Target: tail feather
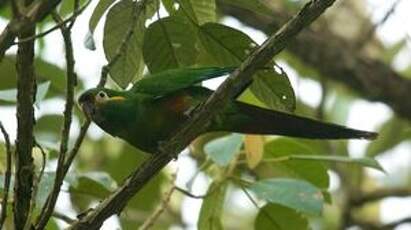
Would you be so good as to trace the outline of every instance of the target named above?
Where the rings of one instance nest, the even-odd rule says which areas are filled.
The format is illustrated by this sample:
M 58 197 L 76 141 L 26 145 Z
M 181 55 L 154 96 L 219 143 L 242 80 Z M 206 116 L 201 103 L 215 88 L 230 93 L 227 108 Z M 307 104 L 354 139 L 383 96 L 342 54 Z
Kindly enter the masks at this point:
M 229 126 L 227 131 L 251 134 L 278 135 L 303 138 L 316 139 L 376 139 L 378 133 L 365 131 L 348 128 L 340 125 L 318 121 L 313 119 L 303 117 L 282 112 L 270 110 L 262 108 L 239 102 L 237 102 L 236 106 L 241 117 L 237 117 L 236 121 L 241 123 Z

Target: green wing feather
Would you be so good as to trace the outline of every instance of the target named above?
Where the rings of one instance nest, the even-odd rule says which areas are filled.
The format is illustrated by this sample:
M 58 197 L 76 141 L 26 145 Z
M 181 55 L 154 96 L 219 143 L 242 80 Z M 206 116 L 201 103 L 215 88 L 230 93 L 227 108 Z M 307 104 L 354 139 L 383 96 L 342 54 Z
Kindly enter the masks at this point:
M 161 96 L 189 87 L 206 80 L 222 76 L 230 73 L 236 69 L 236 67 L 208 67 L 204 68 L 192 68 L 172 69 L 168 70 L 158 73 L 146 76 L 134 84 L 131 90 L 132 92 L 149 94 L 157 96 Z

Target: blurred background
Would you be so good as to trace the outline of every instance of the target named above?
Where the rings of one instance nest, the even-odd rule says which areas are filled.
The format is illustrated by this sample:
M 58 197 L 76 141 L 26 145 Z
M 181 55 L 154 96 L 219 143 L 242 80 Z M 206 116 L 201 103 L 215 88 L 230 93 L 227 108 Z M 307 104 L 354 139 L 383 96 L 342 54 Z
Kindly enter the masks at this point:
M 387 173 L 345 164 L 331 164 L 327 172 L 330 178 L 329 189 L 333 200 L 326 205 L 322 216 L 310 218 L 310 226 L 314 229 L 411 229 L 411 134 L 409 104 L 411 93 L 395 87 L 411 81 L 411 0 L 340 0 L 332 7 L 285 51 L 276 57 L 276 61 L 288 75 L 298 100 L 296 113 L 361 129 L 381 132 L 377 141 L 369 142 L 360 140 L 343 142 L 330 142 L 326 144 L 330 154 L 358 157 L 367 156 L 376 157 Z M 96 126 L 92 125 L 64 184 L 57 206 L 57 211 L 73 218 L 80 212 L 96 204 L 119 184 L 147 155 L 108 135 Z M 41 85 L 46 93 L 43 100 L 36 104 L 37 123 L 35 129 L 37 139 L 47 150 L 48 158 L 45 177 L 39 194 L 47 194 L 53 180 L 64 104 L 65 70 L 64 45 L 58 30 L 37 41 L 36 66 Z M 121 216 L 114 216 L 104 223 L 103 229 L 133 229 L 147 219 L 161 202 L 174 180 L 172 175 L 176 174 L 176 184 L 198 195 L 205 194 L 211 181 L 206 158 L 193 146 L 181 154 L 178 160 L 172 162 L 140 193 L 136 195 Z M 217 5 L 219 22 L 242 31 L 259 44 L 291 15 L 297 12 L 306 1 L 292 0 L 261 0 L 271 12 L 262 16 L 254 12 L 241 9 L 234 4 L 234 0 L 218 0 Z M 103 20 L 99 23 L 94 32 L 96 51 L 89 50 L 83 45 L 89 31 L 87 25 L 97 1 L 93 0 L 86 10 L 79 16 L 72 33 L 77 72 L 79 79 L 76 95 L 99 82 L 101 68 L 106 62 L 103 46 Z M 203 199 L 191 198 L 175 191 L 167 207 L 152 229 L 197 229 L 198 218 Z M 254 229 L 258 210 L 238 187 L 230 186 L 225 197 L 223 217 L 223 229 Z M 15 88 L 14 55 L 16 51 L 14 46 L 0 64 L 0 91 Z M 0 119 L 14 141 L 16 134 L 15 104 L 0 92 Z M 70 140 L 78 135 L 81 122 L 85 119 L 77 107 Z M 8 20 L 7 7 L 1 7 L 0 28 L 4 28 Z M 0 171 L 5 171 L 5 150 L 0 146 Z M 67 224 L 54 217 L 50 229 L 63 227 Z M 204 83 L 213 90 L 225 79 L 218 79 Z M 54 24 L 46 20 L 37 31 L 45 31 Z M 41 166 L 41 152 L 36 148 L 35 159 L 37 166 Z M 164 18 L 169 13 L 161 6 L 159 15 Z M 114 82 L 110 81 L 108 87 L 119 88 Z M 265 204 L 255 198 L 260 207 Z M 402 92 L 403 97 L 391 96 Z M 46 197 L 39 197 L 39 202 Z

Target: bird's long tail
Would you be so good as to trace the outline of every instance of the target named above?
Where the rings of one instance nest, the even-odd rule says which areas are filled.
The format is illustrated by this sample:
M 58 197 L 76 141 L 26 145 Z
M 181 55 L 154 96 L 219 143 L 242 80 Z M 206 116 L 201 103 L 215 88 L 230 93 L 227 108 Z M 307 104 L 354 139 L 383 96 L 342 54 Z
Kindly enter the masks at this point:
M 233 117 L 229 118 L 230 122 L 227 123 L 223 129 L 226 131 L 252 134 L 275 135 L 315 139 L 376 139 L 378 133 L 365 131 L 348 128 L 337 124 L 327 123 L 308 118 L 262 108 L 240 102 L 236 102 L 236 106 L 238 111 L 237 115 L 232 115 Z

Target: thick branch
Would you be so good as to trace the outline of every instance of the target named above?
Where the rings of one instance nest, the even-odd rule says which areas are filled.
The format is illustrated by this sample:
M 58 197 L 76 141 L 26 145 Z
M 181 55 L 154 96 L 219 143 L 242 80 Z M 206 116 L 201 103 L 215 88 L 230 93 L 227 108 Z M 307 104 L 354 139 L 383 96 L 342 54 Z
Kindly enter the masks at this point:
M 411 80 L 402 77 L 387 65 L 378 60 L 359 55 L 355 50 L 353 50 L 348 42 L 337 36 L 319 28 L 315 30 L 311 28 L 304 31 L 290 43 L 286 49 L 306 63 L 312 66 L 323 75 L 348 86 L 365 98 L 371 101 L 378 101 L 386 103 L 389 106 L 399 115 L 411 121 L 411 103 L 408 103 L 404 98 L 411 94 Z M 277 28 L 290 16 L 282 12 L 278 12 L 271 8 L 272 15 L 258 14 L 227 3 L 223 0 L 219 0 L 219 8 L 227 15 L 233 16 L 245 24 L 270 34 L 273 28 Z
M 240 90 L 251 81 L 254 73 L 268 62 L 286 46 L 292 38 L 324 12 L 327 8 L 333 4 L 334 0 L 317 1 L 308 2 L 299 13 L 294 17 L 283 27 L 266 41 L 263 45 L 245 60 L 237 70 L 232 73 L 207 101 L 204 105 L 200 106 L 191 119 L 183 125 L 176 135 L 171 138 L 164 146 L 160 148 L 160 151 L 144 163 L 128 177 L 124 184 L 106 199 L 99 204 L 96 209 L 71 226 L 72 229 L 98 229 L 106 219 L 112 215 L 121 211 L 132 197 L 154 176 L 175 156 L 197 136 L 199 135 L 209 122 L 211 117 L 217 114 L 232 97 L 238 94 Z
M 15 39 L 18 34 L 22 31 L 26 31 L 35 25 L 35 23 L 43 19 L 47 15 L 59 4 L 61 0 L 40 0 L 38 1 L 33 1 L 33 3 L 29 5 L 27 10 L 24 13 L 24 14 L 12 19 L 5 28 L 2 32 L 0 36 L 0 62 L 2 59 L 7 49 L 12 46 Z M 19 38 L 23 39 L 26 37 L 30 37 L 35 34 L 28 34 L 25 36 Z
M 354 206 L 360 206 L 370 202 L 376 201 L 382 199 L 389 197 L 410 197 L 411 195 L 411 188 L 405 187 L 403 188 L 389 188 L 379 189 L 372 192 L 363 194 L 357 197 L 350 201 L 350 203 Z
M 27 220 L 28 214 L 29 214 L 32 192 L 34 168 L 32 154 L 32 149 L 34 142 L 33 136 L 34 114 L 33 104 L 35 100 L 35 96 L 36 86 L 33 61 L 34 61 L 34 42 L 27 42 L 18 46 L 17 59 L 17 87 L 18 91 L 17 96 L 17 137 L 16 141 L 15 174 L 14 199 L 14 219 L 15 229 L 23 229 Z M 34 26 L 31 26 L 17 36 L 23 38 L 28 36 L 32 36 L 35 32 Z

